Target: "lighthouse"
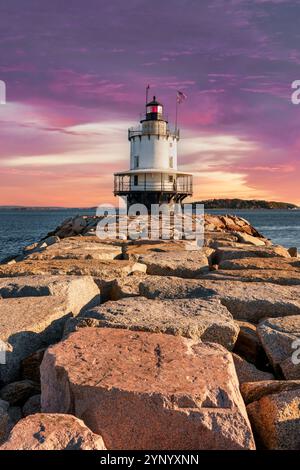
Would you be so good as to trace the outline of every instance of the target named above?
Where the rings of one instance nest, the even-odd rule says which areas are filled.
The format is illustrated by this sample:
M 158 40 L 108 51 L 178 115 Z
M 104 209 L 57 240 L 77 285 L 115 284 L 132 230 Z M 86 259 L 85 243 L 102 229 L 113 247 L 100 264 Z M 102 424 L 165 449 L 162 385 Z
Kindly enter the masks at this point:
M 138 203 L 143 204 L 150 210 L 152 204 L 173 203 L 181 203 L 188 196 L 192 196 L 192 174 L 184 172 L 178 170 L 177 161 L 177 146 L 179 139 L 179 129 L 171 130 L 164 114 L 163 106 L 154 95 L 152 100 L 146 104 L 146 113 L 139 126 L 128 130 L 128 139 L 130 143 L 130 170 L 114 173 L 114 196 L 127 197 L 127 206 Z

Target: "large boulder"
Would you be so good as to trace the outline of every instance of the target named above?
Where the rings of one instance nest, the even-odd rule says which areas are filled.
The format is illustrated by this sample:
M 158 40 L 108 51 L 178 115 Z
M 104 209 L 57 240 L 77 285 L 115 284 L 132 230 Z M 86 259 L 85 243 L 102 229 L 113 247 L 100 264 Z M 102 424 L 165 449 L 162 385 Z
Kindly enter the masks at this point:
M 105 328 L 86 328 L 72 334 L 64 341 L 47 350 L 41 366 L 42 386 L 42 408 L 43 412 L 73 413 L 87 424 L 93 432 L 102 435 L 106 446 L 110 449 L 244 449 L 254 449 L 254 443 L 243 401 L 240 395 L 237 377 L 231 355 L 221 345 L 200 343 L 178 336 Z
M 261 398 L 247 405 L 247 410 L 251 423 L 263 446 L 268 449 L 285 450 L 300 450 L 300 438 L 299 434 L 300 428 L 300 388 L 292 390 L 283 391 L 262 396 Z
M 41 413 L 28 416 L 17 423 L 11 432 L 7 441 L 0 448 L 0 450 L 98 450 L 106 450 L 102 437 L 91 432 L 82 421 L 75 417 L 70 415 L 60 414 L 45 414 Z
M 85 313 L 84 316 L 92 317 L 99 320 L 99 327 L 123 328 L 132 330 L 167 333 L 168 334 L 179 335 L 197 340 L 216 342 L 231 350 L 237 338 L 239 329 L 228 310 L 217 300 L 188 299 L 166 300 L 151 300 L 141 297 L 134 297 L 112 302 L 108 302 Z M 81 322 L 78 316 L 77 319 L 71 319 L 69 323 L 74 323 Z
M 259 337 L 269 359 L 274 368 L 278 373 L 282 373 L 286 379 L 300 379 L 300 343 L 299 339 L 300 335 L 300 315 L 294 315 L 278 318 L 269 318 L 261 322 L 258 327 L 257 330 Z
M 6 352 L 5 364 L 0 364 L 0 382 L 8 383 L 18 379 L 22 360 L 40 348 L 58 341 L 62 336 L 64 324 L 67 318 L 78 314 L 87 308 L 99 303 L 99 289 L 91 277 L 54 278 L 55 277 L 19 278 L 1 280 L 0 293 L 4 298 L 0 298 L 0 339 L 5 346 Z
M 269 283 L 263 283 L 230 281 L 202 280 L 182 279 L 173 277 L 155 276 L 150 276 L 146 279 L 141 281 L 139 286 L 140 295 L 150 298 L 172 299 L 181 298 L 201 298 L 205 299 L 215 297 L 219 298 L 222 304 L 226 306 L 235 319 L 250 321 L 256 323 L 262 318 L 295 315 L 300 314 L 300 295 L 298 287 L 294 286 L 286 286 L 272 285 L 271 289 Z

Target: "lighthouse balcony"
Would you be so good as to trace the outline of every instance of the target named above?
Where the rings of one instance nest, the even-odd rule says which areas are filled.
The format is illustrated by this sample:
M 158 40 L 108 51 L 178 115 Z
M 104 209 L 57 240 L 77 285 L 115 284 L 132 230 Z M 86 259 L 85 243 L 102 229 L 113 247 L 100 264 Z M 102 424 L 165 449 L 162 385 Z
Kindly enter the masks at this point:
M 188 173 L 178 172 L 151 170 L 144 170 L 136 171 L 132 170 L 127 172 L 117 173 L 114 176 L 114 194 L 120 196 L 129 194 L 135 192 L 154 192 L 174 194 L 180 194 L 186 196 L 192 195 L 193 190 L 192 183 L 192 175 Z
M 140 137 L 144 135 L 155 135 L 161 137 L 172 137 L 178 139 L 179 139 L 180 135 L 180 133 L 179 129 L 175 129 L 167 128 L 167 130 L 163 133 L 160 131 L 154 130 L 149 130 L 145 131 L 142 127 L 143 126 L 139 126 L 137 127 L 133 127 L 129 129 L 128 130 L 128 140 L 130 140 L 135 137 Z

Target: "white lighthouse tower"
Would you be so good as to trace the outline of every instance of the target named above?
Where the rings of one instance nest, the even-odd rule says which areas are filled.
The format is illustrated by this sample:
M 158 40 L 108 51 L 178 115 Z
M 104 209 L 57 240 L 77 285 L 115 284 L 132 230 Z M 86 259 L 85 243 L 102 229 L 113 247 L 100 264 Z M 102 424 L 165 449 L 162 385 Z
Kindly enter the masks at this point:
M 179 139 L 179 129 L 171 130 L 168 125 L 168 121 L 164 117 L 162 104 L 158 102 L 154 96 L 152 101 L 146 104 L 146 113 L 145 118 L 140 121 L 140 126 L 136 128 L 132 128 L 128 130 L 128 138 L 130 142 L 130 169 L 126 171 L 115 173 L 114 178 L 114 195 L 127 196 L 127 201 L 128 205 L 139 203 L 143 204 L 150 208 L 151 204 L 172 203 L 180 203 L 188 196 L 192 196 L 192 174 L 179 171 L 177 165 L 177 143 Z

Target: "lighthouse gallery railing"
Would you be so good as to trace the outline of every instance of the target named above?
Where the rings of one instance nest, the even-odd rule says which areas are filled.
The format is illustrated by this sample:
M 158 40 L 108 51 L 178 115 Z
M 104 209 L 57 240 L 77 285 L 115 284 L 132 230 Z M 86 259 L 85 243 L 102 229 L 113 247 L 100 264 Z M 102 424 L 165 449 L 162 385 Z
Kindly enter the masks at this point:
M 188 175 L 177 176 L 176 180 L 172 182 L 161 180 L 163 181 L 150 182 L 146 180 L 142 180 L 135 184 L 133 179 L 125 175 L 115 175 L 114 184 L 114 193 L 116 194 L 125 193 L 133 191 L 158 191 L 180 193 L 192 194 L 193 190 L 192 183 L 192 177 Z

